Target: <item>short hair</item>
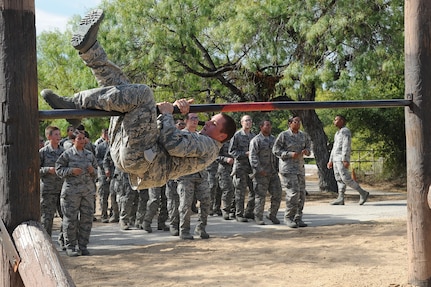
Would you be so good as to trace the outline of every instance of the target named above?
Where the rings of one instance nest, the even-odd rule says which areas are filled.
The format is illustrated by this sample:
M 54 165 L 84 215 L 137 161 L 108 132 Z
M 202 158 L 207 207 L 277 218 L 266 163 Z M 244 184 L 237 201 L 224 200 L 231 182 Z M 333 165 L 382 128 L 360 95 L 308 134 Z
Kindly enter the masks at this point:
M 47 137 L 52 135 L 53 131 L 58 130 L 59 130 L 59 128 L 55 126 L 47 126 L 45 129 L 45 135 L 46 139 Z
M 295 115 L 291 116 L 288 120 L 288 124 L 291 124 L 293 122 L 294 118 L 300 118 L 298 119 L 302 120 L 301 117 L 297 116 L 298 115 Z
M 71 138 L 71 139 L 75 139 L 76 138 L 78 134 L 83 134 L 85 137 L 85 131 L 83 130 L 75 129 L 75 130 Z
M 259 127 L 262 127 L 263 126 L 265 122 L 270 122 L 268 123 L 272 124 L 271 120 L 267 119 L 262 120 L 259 124 Z
M 338 117 L 342 120 L 345 125 L 347 121 L 344 115 L 337 114 L 336 117 Z
M 225 122 L 223 127 L 221 130 L 222 133 L 226 133 L 227 135 L 226 139 L 220 142 L 223 143 L 230 140 L 233 136 L 235 133 L 237 129 L 236 124 L 232 117 L 224 113 L 220 113 L 225 120 Z

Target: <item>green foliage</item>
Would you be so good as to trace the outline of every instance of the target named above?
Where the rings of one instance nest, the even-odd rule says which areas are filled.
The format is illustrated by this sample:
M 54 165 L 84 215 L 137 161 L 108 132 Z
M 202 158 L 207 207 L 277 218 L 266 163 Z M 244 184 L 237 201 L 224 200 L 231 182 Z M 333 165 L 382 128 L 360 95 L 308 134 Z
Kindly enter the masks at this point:
M 105 19 L 100 28 L 99 39 L 110 59 L 124 70 L 132 82 L 149 84 L 153 89 L 157 100 L 173 100 L 184 97 L 195 99 L 195 103 L 283 100 L 342 100 L 402 98 L 404 93 L 403 38 L 403 1 L 362 0 L 352 1 L 305 0 L 238 1 L 220 0 L 209 1 L 197 0 L 106 0 L 101 5 L 105 12 Z M 371 109 L 331 110 L 316 111 L 331 142 L 335 131 L 331 123 L 335 114 L 344 113 L 349 119 L 349 126 L 355 136 L 355 146 L 371 146 L 380 152 L 388 164 L 403 166 L 402 156 L 405 149 L 404 130 L 402 109 Z M 43 34 L 38 37 L 38 53 L 39 87 L 51 88 L 63 95 L 71 95 L 75 92 L 97 86 L 89 70 L 81 61 L 76 52 L 69 44 L 70 35 L 80 18 L 74 17 L 64 35 L 58 32 Z M 268 117 L 272 119 L 274 135 L 286 129 L 290 111 L 277 111 L 268 113 L 251 113 L 256 127 L 261 119 Z M 86 125 L 99 128 L 107 124 L 106 119 L 85 120 Z M 238 123 L 242 114 L 233 114 Z M 46 105 L 41 101 L 40 106 L 46 110 Z M 201 120 L 212 115 L 201 115 Z

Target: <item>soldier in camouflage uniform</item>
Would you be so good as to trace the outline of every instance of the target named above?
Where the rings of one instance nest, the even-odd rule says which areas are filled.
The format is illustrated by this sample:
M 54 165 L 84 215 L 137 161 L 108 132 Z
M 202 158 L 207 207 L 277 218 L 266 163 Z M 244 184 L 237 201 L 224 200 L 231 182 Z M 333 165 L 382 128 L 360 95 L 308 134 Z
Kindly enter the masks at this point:
M 67 256 L 89 255 L 90 254 L 87 248 L 92 227 L 94 208 L 94 200 L 96 189 L 95 184 L 95 180 L 97 176 L 97 161 L 94 154 L 84 148 L 85 142 L 85 134 L 76 130 L 75 135 L 74 146 L 64 151 L 55 163 L 56 174 L 60 177 L 65 179 L 61 191 L 60 202 L 63 215 L 63 232 L 66 249 Z M 78 244 L 79 250 L 75 249 Z
M 229 140 L 235 131 L 235 124 L 232 118 L 223 113 L 215 115 L 205 125 L 199 135 L 187 135 L 176 129 L 172 114 L 175 106 L 185 115 L 189 110 L 192 100 L 179 99 L 173 104 L 166 102 L 156 104 L 152 91 L 148 86 L 141 84 L 131 84 L 119 68 L 107 60 L 106 54 L 97 41 L 97 33 L 99 25 L 103 17 L 103 11 L 99 9 L 92 11 L 83 18 L 77 31 L 72 38 L 72 44 L 80 53 L 81 57 L 92 70 L 101 87 L 80 92 L 71 97 L 61 97 L 49 90 L 44 90 L 40 93 L 50 106 L 54 108 L 62 108 L 95 109 L 120 112 L 124 115 L 111 117 L 109 132 L 111 156 L 115 163 L 116 167 L 129 174 L 131 184 L 134 189 L 140 189 L 163 186 L 169 179 L 196 172 L 203 169 L 216 159 L 220 148 L 223 142 Z M 156 116 L 158 108 L 160 115 Z
M 116 168 L 114 163 L 111 157 L 110 150 L 111 149 L 107 149 L 103 161 L 103 166 L 106 177 L 109 184 L 109 195 L 111 203 L 111 212 L 109 220 L 110 223 L 114 223 L 119 222 L 119 209 L 117 195 L 117 190 L 119 187 L 116 181 L 120 179 L 119 178 L 118 171 L 116 174 Z
M 127 173 L 122 172 L 116 169 L 115 175 L 116 181 L 116 185 L 114 185 L 117 195 L 117 201 L 119 205 L 119 225 L 122 230 L 128 230 L 132 226 L 133 226 L 136 219 L 136 213 L 139 196 L 138 191 L 131 188 L 129 181 L 129 177 Z
M 149 199 L 148 189 L 141 189 L 143 190 L 138 190 L 138 196 L 136 209 L 135 218 L 135 224 L 134 222 L 135 227 L 139 229 L 143 229 L 143 225 L 144 219 L 146 212 L 147 207 L 147 203 Z
M 279 159 L 279 170 L 282 188 L 286 194 L 286 208 L 284 218 L 285 224 L 291 228 L 304 227 L 308 226 L 302 220 L 306 192 L 305 189 L 305 178 L 304 155 L 310 155 L 311 149 L 311 142 L 308 134 L 300 130 L 301 125 L 301 121 L 300 117 L 291 117 L 288 121 L 289 129 L 279 134 L 273 146 L 273 152 Z
M 360 195 L 359 205 L 363 205 L 367 200 L 370 193 L 361 188 L 359 184 L 354 180 L 352 179 L 348 169 L 350 165 L 351 141 L 351 133 L 349 129 L 345 127 L 346 121 L 345 117 L 341 115 L 337 115 L 334 120 L 334 124 L 338 129 L 334 137 L 334 143 L 327 166 L 328 169 L 333 168 L 338 187 L 338 197 L 335 201 L 331 202 L 331 205 L 344 205 L 344 194 L 347 186 L 348 186 L 357 191 Z
M 166 189 L 165 189 L 167 201 L 167 206 L 169 225 L 169 230 L 172 236 L 179 236 L 179 196 L 177 190 L 177 180 L 169 180 L 166 185 Z
M 143 224 L 143 228 L 146 232 L 151 233 L 152 231 L 151 224 L 152 220 L 159 210 L 158 219 L 158 230 L 168 231 L 170 229 L 165 225 L 168 215 L 166 204 L 166 198 L 165 191 L 166 185 L 161 187 L 148 188 L 148 198 L 146 211 Z
M 105 141 L 109 139 L 108 134 L 108 129 L 103 128 L 101 132 L 101 136 L 94 142 L 95 147 L 96 146 Z
M 225 220 L 230 220 L 235 216 L 233 212 L 234 208 L 234 188 L 231 174 L 232 172 L 232 167 L 234 163 L 234 158 L 230 156 L 228 152 L 230 143 L 230 141 L 224 143 L 221 149 L 217 158 L 218 165 L 217 176 L 221 194 L 221 200 L 223 204 L 222 215 Z
M 41 199 L 40 197 L 41 211 L 41 223 L 51 237 L 54 216 L 57 210 L 60 210 L 60 215 L 62 216 L 59 206 L 60 200 L 60 194 L 63 182 L 63 179 L 57 176 L 55 172 L 55 163 L 60 156 L 65 151 L 59 144 L 61 138 L 61 134 L 59 128 L 54 126 L 48 126 L 45 130 L 45 135 L 49 142 L 50 143 L 39 150 L 40 162 L 40 191 Z M 64 245 L 64 241 L 61 233 L 58 241 L 61 248 L 63 249 Z
M 169 223 L 169 230 L 172 236 L 179 236 L 179 210 L 178 212 L 179 204 L 179 196 L 177 192 L 177 180 L 169 180 L 166 185 L 165 189 L 165 193 L 167 201 L 167 207 Z M 176 129 L 180 130 L 184 129 L 186 125 L 183 119 L 176 119 Z
M 107 136 L 106 136 L 105 140 L 97 143 L 95 150 L 95 154 L 98 164 L 98 175 L 97 184 L 99 196 L 99 200 L 101 212 L 101 222 L 105 223 L 109 222 L 108 213 L 108 201 L 110 192 L 109 188 L 110 184 L 109 177 L 106 176 L 105 170 L 103 164 L 106 154 L 109 148 L 109 140 Z
M 220 216 L 222 215 L 221 206 L 221 194 L 218 182 L 217 174 L 218 168 L 218 164 L 217 160 L 216 160 L 207 167 L 206 169 L 208 176 L 208 181 L 210 193 L 210 206 L 209 215 L 216 215 Z
M 69 125 L 66 130 L 67 134 L 67 136 L 62 139 L 61 138 L 60 145 L 61 146 L 63 147 L 64 143 L 70 140 L 72 137 L 75 130 L 75 129 L 73 125 Z
M 205 229 L 207 224 L 207 219 L 210 207 L 210 192 L 208 182 L 208 176 L 207 171 L 204 169 L 200 171 L 192 174 L 179 177 L 177 180 L 177 189 L 179 196 L 179 226 L 180 230 L 179 234 L 181 239 L 193 239 L 193 235 L 190 234 L 190 219 L 192 211 L 191 208 L 193 202 L 194 196 L 200 203 L 199 222 L 195 229 L 195 234 L 199 236 L 203 239 L 208 239 L 209 236 Z M 180 131 L 186 135 L 198 136 L 196 129 L 199 121 L 197 114 L 193 113 L 188 113 L 185 120 L 186 128 Z
M 275 224 L 279 224 L 281 222 L 276 217 L 280 206 L 282 193 L 280 179 L 278 173 L 278 158 L 271 152 L 275 141 L 275 137 L 271 135 L 272 128 L 271 121 L 265 120 L 260 123 L 260 133 L 253 138 L 250 142 L 249 155 L 250 164 L 253 172 L 252 175 L 255 194 L 255 207 L 254 211 L 255 221 L 258 225 L 265 225 L 263 218 L 266 194 L 268 191 L 271 197 L 269 202 L 271 202 L 267 217 L 269 219 Z
M 249 146 L 251 139 L 256 135 L 251 131 L 252 125 L 252 118 L 248 115 L 244 115 L 241 119 L 242 129 L 236 132 L 230 142 L 229 150 L 229 154 L 235 159 L 232 172 L 233 182 L 235 189 L 236 219 L 239 222 L 248 222 L 247 218 L 254 219 L 254 206 L 255 202 L 253 184 L 250 175 L 252 173 L 248 157 L 249 153 Z M 245 195 L 248 187 L 249 192 L 247 206 L 245 210 L 244 209 Z

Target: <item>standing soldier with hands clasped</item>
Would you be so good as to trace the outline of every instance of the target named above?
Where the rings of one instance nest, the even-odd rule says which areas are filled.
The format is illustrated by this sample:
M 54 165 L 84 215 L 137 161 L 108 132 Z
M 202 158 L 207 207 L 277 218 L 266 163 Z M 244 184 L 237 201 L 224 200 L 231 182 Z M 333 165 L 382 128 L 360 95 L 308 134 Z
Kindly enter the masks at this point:
M 94 154 L 84 148 L 85 144 L 85 132 L 76 130 L 75 134 L 74 145 L 70 148 L 63 152 L 56 162 L 55 167 L 56 174 L 64 180 L 60 198 L 61 209 L 63 214 L 63 221 L 62 226 L 67 255 L 72 257 L 80 255 L 88 255 L 90 254 L 87 248 L 92 227 L 94 207 L 94 199 L 96 190 L 95 181 L 97 174 L 98 165 Z
M 301 121 L 300 117 L 295 116 L 288 119 L 289 129 L 279 134 L 273 146 L 273 152 L 279 159 L 279 171 L 282 188 L 286 194 L 286 208 L 284 218 L 285 224 L 291 228 L 304 227 L 308 225 L 302 221 L 303 210 L 305 202 L 305 197 L 306 193 L 305 188 L 305 178 L 304 155 L 310 155 L 311 149 L 311 142 L 307 133 L 300 130 L 301 125 Z
M 236 220 L 239 222 L 246 222 L 250 219 L 254 219 L 254 196 L 253 183 L 249 176 L 252 172 L 249 160 L 249 145 L 251 140 L 256 135 L 251 131 L 252 125 L 252 118 L 248 115 L 244 115 L 241 119 L 241 124 L 242 128 L 235 133 L 230 142 L 229 151 L 229 155 L 235 159 L 234 164 L 232 169 L 233 183 L 235 190 Z M 249 192 L 248 201 L 245 210 L 244 209 L 245 196 L 247 188 L 248 187 Z
M 338 129 L 334 137 L 334 143 L 327 166 L 328 169 L 333 168 L 338 187 L 338 198 L 329 204 L 334 205 L 344 205 L 344 197 L 346 189 L 346 185 L 357 191 L 360 195 L 359 205 L 363 205 L 367 200 L 370 192 L 363 190 L 357 182 L 352 179 L 348 169 L 350 165 L 351 143 L 351 133 L 349 129 L 345 127 L 346 121 L 345 117 L 341 115 L 337 115 L 334 120 L 334 124 Z
M 281 201 L 282 193 L 280 180 L 278 174 L 278 158 L 271 152 L 275 141 L 275 136 L 271 135 L 272 127 L 271 121 L 267 120 L 263 120 L 260 124 L 260 133 L 253 138 L 250 143 L 249 156 L 250 164 L 253 172 L 252 176 L 255 194 L 255 207 L 254 212 L 255 222 L 259 225 L 264 225 L 263 215 L 264 211 L 266 193 L 269 192 L 271 196 L 270 202 L 271 204 L 268 213 L 267 218 L 271 220 L 274 224 L 280 224 L 280 222 L 277 218 L 277 215 Z

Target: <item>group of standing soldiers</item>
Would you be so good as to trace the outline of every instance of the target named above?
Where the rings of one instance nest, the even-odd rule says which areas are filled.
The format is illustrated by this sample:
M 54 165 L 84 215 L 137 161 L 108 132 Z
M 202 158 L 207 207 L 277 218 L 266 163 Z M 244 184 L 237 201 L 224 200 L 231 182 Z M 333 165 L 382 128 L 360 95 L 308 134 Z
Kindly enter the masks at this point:
M 234 219 L 239 222 L 247 222 L 253 219 L 258 226 L 266 224 L 264 218 L 265 200 L 268 192 L 271 198 L 266 218 L 274 224 L 280 224 L 277 214 L 282 200 L 282 190 L 286 195 L 286 208 L 284 214 L 284 223 L 291 228 L 308 226 L 302 219 L 305 197 L 305 180 L 304 157 L 311 154 L 311 142 L 308 135 L 300 129 L 302 120 L 298 117 L 291 117 L 288 121 L 289 128 L 275 137 L 271 134 L 272 128 L 271 120 L 266 119 L 260 122 L 259 127 L 260 131 L 257 135 L 252 132 L 252 118 L 245 114 L 241 119 L 241 129 L 237 131 L 231 140 L 224 143 L 216 160 L 204 170 L 168 181 L 165 186 L 136 191 L 130 185 L 128 174 L 116 168 L 110 156 L 109 141 L 107 130 L 103 128 L 101 137 L 92 145 L 82 127 L 68 127 L 68 136 L 62 140 L 58 127 L 48 126 L 45 132 L 48 141 L 40 150 L 41 198 L 41 223 L 51 236 L 54 215 L 57 211 L 63 218 L 59 239 L 59 243 L 69 256 L 88 255 L 87 246 L 89 239 L 95 204 L 97 183 L 102 223 L 119 223 L 119 227 L 124 231 L 134 227 L 145 230 L 148 234 L 152 232 L 151 222 L 158 213 L 157 230 L 170 231 L 171 235 L 178 236 L 182 239 L 195 239 L 190 232 L 190 219 L 193 211 L 199 212 L 199 221 L 193 233 L 206 240 L 210 236 L 206 231 L 207 219 L 208 215 L 220 215 L 226 220 Z M 333 122 L 340 129 L 335 137 L 335 141 L 328 168 L 332 168 L 332 162 L 350 162 L 350 132 L 345 126 L 345 119 L 338 115 Z M 344 165 L 340 165 L 334 172 L 339 186 L 339 198 L 330 204 L 343 205 L 346 184 L 359 191 L 361 206 L 367 199 L 369 194 L 351 179 Z M 176 127 L 186 133 L 197 133 L 198 115 L 194 113 L 188 113 L 183 120 L 177 120 Z M 80 167 L 80 172 L 74 170 L 71 166 Z M 199 211 L 194 205 L 199 201 Z M 109 209 L 109 196 L 111 204 Z
M 292 117 L 289 121 L 289 129 L 276 137 L 272 135 L 272 122 L 266 119 L 260 122 L 259 127 L 260 131 L 257 135 L 252 132 L 252 118 L 248 115 L 244 115 L 241 119 L 241 127 L 229 142 L 222 147 L 218 158 L 219 166 L 218 171 L 219 185 L 222 196 L 223 207 L 222 211 L 224 220 L 235 219 L 239 222 L 246 222 L 250 219 L 255 221 L 259 225 L 265 225 L 264 215 L 265 201 L 268 192 L 270 196 L 270 204 L 266 217 L 274 224 L 281 224 L 277 216 L 282 198 L 282 191 L 286 192 L 286 207 L 284 221 L 288 226 L 294 228 L 307 226 L 302 220 L 302 214 L 305 198 L 305 182 L 304 155 L 311 155 L 311 142 L 307 134 L 299 130 L 301 121 L 299 117 Z M 244 202 L 248 191 L 248 198 L 247 203 Z

